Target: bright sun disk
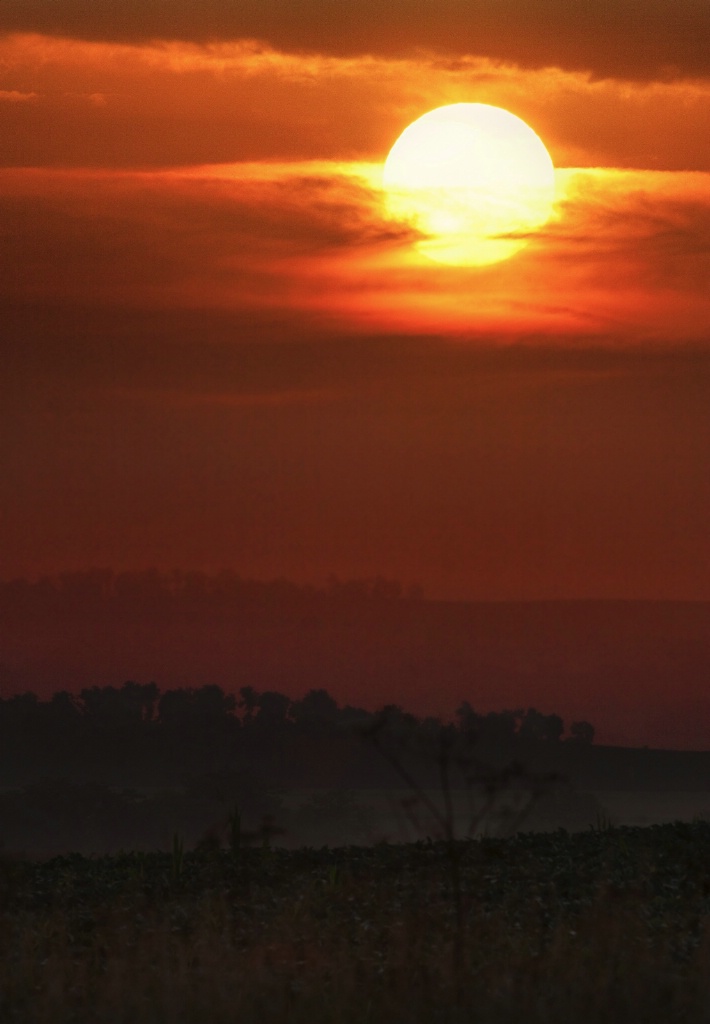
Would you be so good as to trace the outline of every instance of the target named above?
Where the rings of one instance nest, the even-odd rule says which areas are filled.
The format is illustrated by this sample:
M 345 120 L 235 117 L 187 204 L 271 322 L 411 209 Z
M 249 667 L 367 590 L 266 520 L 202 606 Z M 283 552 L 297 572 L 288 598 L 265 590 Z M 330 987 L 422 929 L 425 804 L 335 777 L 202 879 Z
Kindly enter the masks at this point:
M 435 262 L 465 266 L 482 266 L 504 260 L 522 249 L 551 216 L 555 195 L 554 165 L 542 141 L 524 121 L 502 108 L 479 103 L 459 103 L 434 109 L 408 126 L 394 144 L 384 165 L 383 178 L 388 215 L 410 224 L 420 236 L 417 249 Z

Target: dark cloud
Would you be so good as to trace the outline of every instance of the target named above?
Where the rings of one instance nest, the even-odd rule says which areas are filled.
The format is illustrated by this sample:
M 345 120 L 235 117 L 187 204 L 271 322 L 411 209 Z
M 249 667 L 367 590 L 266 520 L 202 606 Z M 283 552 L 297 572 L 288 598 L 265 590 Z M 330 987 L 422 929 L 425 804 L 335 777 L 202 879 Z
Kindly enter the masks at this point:
M 591 72 L 594 76 L 639 79 L 707 76 L 710 72 L 710 4 L 702 0 L 479 0 L 475 4 L 457 0 L 305 0 L 295 3 L 272 0 L 126 0 L 112 5 L 86 0 L 54 0 L 39 4 L 34 0 L 6 0 L 0 7 L 0 31 L 31 31 L 102 40 L 182 39 L 199 42 L 240 38 L 264 39 L 277 48 L 346 55 L 369 54 L 400 55 L 423 49 L 447 55 L 479 54 L 532 67 L 554 66 Z
M 15 195 L 11 184 L 0 200 L 0 295 L 7 303 L 66 301 L 84 303 L 87 295 L 95 305 L 136 307 L 196 304 L 205 308 L 226 304 L 234 308 L 269 310 L 290 307 L 295 287 L 319 289 L 318 281 L 293 283 L 300 259 L 404 241 L 409 235 L 374 215 L 372 193 L 351 178 L 306 176 L 295 170 L 281 180 L 173 177 L 169 175 L 75 174 L 68 172 L 10 175 L 20 193 Z

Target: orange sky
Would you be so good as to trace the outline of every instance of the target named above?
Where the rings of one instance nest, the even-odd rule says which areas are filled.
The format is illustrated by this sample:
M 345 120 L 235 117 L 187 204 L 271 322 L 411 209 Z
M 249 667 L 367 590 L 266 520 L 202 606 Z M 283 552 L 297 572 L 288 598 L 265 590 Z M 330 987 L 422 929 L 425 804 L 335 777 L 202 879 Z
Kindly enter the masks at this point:
M 484 0 L 473 9 L 459 0 L 311 1 L 291 7 L 271 0 L 144 0 L 113 5 L 5 0 L 0 13 L 0 331 L 4 367 L 1 399 L 4 577 L 87 565 L 235 568 L 247 575 L 314 579 L 381 574 L 419 583 L 432 595 L 484 598 L 619 597 L 710 599 L 710 54 L 710 6 L 703 0 L 587 1 Z M 415 253 L 411 229 L 387 218 L 379 182 L 382 163 L 402 128 L 429 109 L 458 101 L 500 105 L 526 120 L 545 141 L 558 171 L 556 215 L 518 256 L 487 268 L 438 267 Z

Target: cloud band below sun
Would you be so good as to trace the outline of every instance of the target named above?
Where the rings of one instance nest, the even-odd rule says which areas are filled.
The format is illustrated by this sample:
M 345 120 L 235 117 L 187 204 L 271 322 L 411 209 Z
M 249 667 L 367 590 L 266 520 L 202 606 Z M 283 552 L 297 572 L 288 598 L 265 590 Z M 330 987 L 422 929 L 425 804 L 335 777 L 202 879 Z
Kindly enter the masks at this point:
M 416 252 L 412 231 L 388 217 L 380 185 L 381 165 L 318 162 L 228 165 L 155 172 L 7 169 L 0 172 L 0 206 L 5 253 L 12 253 L 0 276 L 0 295 L 5 304 L 56 302 L 109 307 L 217 309 L 252 316 L 279 316 L 284 323 L 334 325 L 340 330 L 518 337 L 624 338 L 627 345 L 650 341 L 706 343 L 710 309 L 704 254 L 710 244 L 710 174 L 586 169 L 557 171 L 560 202 L 555 218 L 513 261 L 493 268 L 438 268 Z

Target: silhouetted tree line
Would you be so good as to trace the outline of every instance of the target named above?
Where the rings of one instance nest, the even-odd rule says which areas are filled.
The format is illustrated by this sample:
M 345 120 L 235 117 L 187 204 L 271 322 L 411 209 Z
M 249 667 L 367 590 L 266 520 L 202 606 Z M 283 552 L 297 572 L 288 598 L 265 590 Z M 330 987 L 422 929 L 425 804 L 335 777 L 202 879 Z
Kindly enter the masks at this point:
M 236 806 L 250 828 L 266 817 L 286 824 L 293 834 L 304 834 L 330 809 L 317 799 L 297 812 L 290 812 L 283 799 L 288 790 L 313 788 L 331 792 L 340 817 L 356 814 L 357 808 L 346 804 L 356 789 L 393 785 L 390 767 L 362 740 L 386 718 L 389 736 L 427 743 L 444 731 L 497 754 L 500 762 L 537 750 L 566 750 L 593 743 L 594 728 L 586 722 L 573 723 L 567 741 L 563 741 L 564 723 L 558 715 L 544 715 L 533 708 L 480 714 L 464 701 L 449 724 L 432 717 L 420 718 L 392 704 L 375 712 L 339 703 L 324 689 L 312 689 L 298 700 L 274 690 L 259 691 L 246 684 L 234 695 L 216 685 L 161 691 L 155 683 L 127 682 L 121 686 L 93 686 L 74 693 L 62 690 L 43 702 L 31 691 L 0 699 L 0 847 L 30 849 L 48 854 L 59 849 L 92 850 L 164 846 L 178 827 L 193 843 Z
M 361 765 L 357 737 L 380 713 L 348 705 L 341 707 L 325 689 L 312 689 L 298 700 L 273 690 L 261 692 L 244 685 L 235 696 L 216 685 L 161 691 L 155 683 L 142 684 L 130 681 L 121 686 L 88 687 L 75 694 L 62 690 L 43 702 L 31 691 L 0 700 L 0 767 L 4 786 L 45 775 L 92 779 L 110 784 L 169 785 L 208 774 L 251 766 L 275 783 L 315 785 L 329 773 L 334 777 L 356 771 L 355 762 Z M 499 748 L 508 755 L 531 745 L 561 745 L 565 728 L 562 717 L 530 708 L 480 714 L 464 701 L 446 727 L 479 741 L 484 748 Z M 426 734 L 445 726 L 438 718 L 419 718 L 393 704 L 385 708 L 391 725 Z M 565 744 L 588 745 L 594 741 L 594 727 L 585 721 L 572 723 Z
M 106 567 L 45 576 L 35 581 L 18 578 L 0 582 L 0 608 L 7 613 L 36 609 L 40 611 L 59 606 L 114 607 L 165 604 L 171 606 L 269 604 L 310 601 L 346 602 L 415 600 L 424 597 L 421 587 L 379 577 L 343 581 L 333 574 L 322 587 L 278 579 L 266 581 L 244 578 L 234 571 L 226 570 L 213 574 L 197 571 L 160 572 L 156 569 L 132 572 L 116 572 Z

